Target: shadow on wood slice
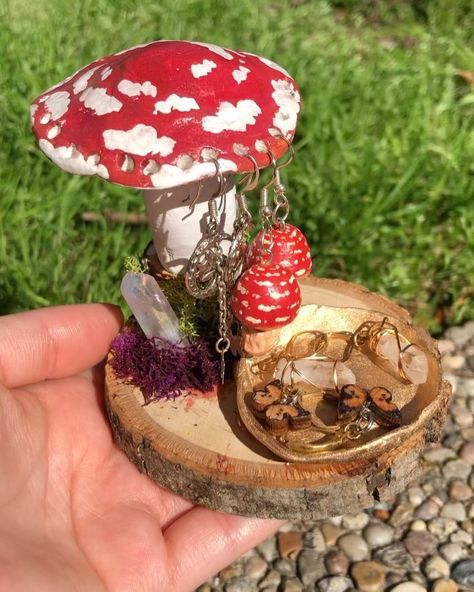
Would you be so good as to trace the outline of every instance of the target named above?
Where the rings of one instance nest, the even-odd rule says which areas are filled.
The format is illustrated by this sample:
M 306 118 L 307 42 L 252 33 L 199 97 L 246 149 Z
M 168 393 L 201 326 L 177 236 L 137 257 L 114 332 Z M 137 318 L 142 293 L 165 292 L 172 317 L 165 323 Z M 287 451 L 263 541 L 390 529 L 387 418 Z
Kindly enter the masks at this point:
M 420 456 L 425 444 L 439 441 L 451 394 L 450 384 L 442 379 L 436 344 L 425 331 L 408 326 L 411 337 L 428 352 L 430 370 L 427 383 L 416 388 L 411 385 L 399 388 L 396 395 L 403 410 L 403 426 L 353 448 L 323 453 L 313 462 L 282 461 L 249 433 L 242 421 L 238 408 L 251 385 L 247 361 L 242 359 L 237 368 L 237 385 L 231 381 L 218 391 L 204 394 L 186 394 L 174 401 L 160 401 L 144 406 L 142 393 L 137 388 L 118 380 L 108 363 L 106 369 L 106 406 L 116 440 L 131 461 L 157 483 L 200 505 L 216 510 L 243 515 L 289 519 L 313 519 L 353 512 L 390 498 L 418 477 L 423 468 Z M 323 314 L 334 330 L 355 328 L 370 313 L 375 318 L 386 316 L 410 326 L 410 317 L 406 311 L 390 301 L 359 286 L 342 281 L 311 278 L 303 284 L 303 310 L 305 329 L 309 319 L 319 324 Z M 367 383 L 379 379 L 376 370 Z

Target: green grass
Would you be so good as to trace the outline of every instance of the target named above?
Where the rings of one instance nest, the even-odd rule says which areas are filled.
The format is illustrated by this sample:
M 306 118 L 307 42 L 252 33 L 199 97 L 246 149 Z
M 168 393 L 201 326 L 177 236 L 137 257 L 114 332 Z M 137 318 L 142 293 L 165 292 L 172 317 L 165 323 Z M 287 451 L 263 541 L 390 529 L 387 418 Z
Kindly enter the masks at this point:
M 118 287 L 125 255 L 140 253 L 150 238 L 147 228 L 113 223 L 85 223 L 80 212 L 109 209 L 132 212 L 144 210 L 140 194 L 96 179 L 71 176 L 57 169 L 39 152 L 29 127 L 28 106 L 39 93 L 95 58 L 154 38 L 198 39 L 262 54 L 286 66 L 300 84 L 304 103 L 295 144 L 298 153 L 286 176 L 292 208 L 291 221 L 301 226 L 312 242 L 316 274 L 358 281 L 415 309 L 419 318 L 434 327 L 441 319 L 453 324 L 474 316 L 474 164 L 474 89 L 455 74 L 456 69 L 474 70 L 473 27 L 474 7 L 470 0 L 394 1 L 361 1 L 167 0 L 124 1 L 88 0 L 68 4 L 62 0 L 0 0 L 0 312 L 7 312 L 57 303 L 102 300 L 120 301 Z

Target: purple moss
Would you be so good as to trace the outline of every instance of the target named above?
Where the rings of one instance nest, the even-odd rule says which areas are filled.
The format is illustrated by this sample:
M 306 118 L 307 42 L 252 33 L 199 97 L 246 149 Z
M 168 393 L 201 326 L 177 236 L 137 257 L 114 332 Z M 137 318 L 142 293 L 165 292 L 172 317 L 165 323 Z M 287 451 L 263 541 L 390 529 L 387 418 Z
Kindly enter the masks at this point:
M 174 399 L 183 392 L 195 389 L 205 392 L 211 390 L 218 381 L 219 371 L 219 364 L 216 358 L 212 355 L 210 347 L 205 343 L 201 343 L 183 346 L 173 344 L 156 338 L 148 339 L 141 331 L 130 328 L 117 335 L 111 346 L 113 354 L 111 364 L 118 377 L 137 387 L 142 391 L 146 404 L 161 399 Z

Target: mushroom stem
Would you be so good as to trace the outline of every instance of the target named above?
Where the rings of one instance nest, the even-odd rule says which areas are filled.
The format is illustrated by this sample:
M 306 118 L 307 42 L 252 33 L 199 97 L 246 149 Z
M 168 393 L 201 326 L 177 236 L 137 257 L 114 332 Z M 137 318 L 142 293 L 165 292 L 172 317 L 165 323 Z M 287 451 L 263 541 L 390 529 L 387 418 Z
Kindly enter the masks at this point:
M 155 190 L 149 189 L 144 191 L 144 197 L 149 225 L 152 231 L 154 244 L 157 256 L 164 268 L 173 274 L 177 274 L 184 269 L 197 244 L 205 233 L 209 218 L 208 203 L 212 196 L 217 195 L 216 200 L 218 208 L 218 230 L 231 235 L 236 215 L 235 186 L 235 175 L 225 175 L 224 188 L 220 188 L 218 179 L 213 177 L 168 189 Z M 228 249 L 229 243 L 225 242 L 223 246 L 224 253 Z M 223 189 L 222 195 L 218 194 Z

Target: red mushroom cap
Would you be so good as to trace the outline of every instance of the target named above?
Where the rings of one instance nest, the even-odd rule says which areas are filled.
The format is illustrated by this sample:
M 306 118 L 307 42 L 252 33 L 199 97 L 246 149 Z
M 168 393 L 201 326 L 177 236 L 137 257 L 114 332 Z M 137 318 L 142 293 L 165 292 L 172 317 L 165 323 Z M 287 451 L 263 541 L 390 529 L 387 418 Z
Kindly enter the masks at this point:
M 118 184 L 140 188 L 169 188 L 216 175 L 216 168 L 211 159 L 218 159 L 223 172 L 242 172 L 252 170 L 253 166 L 246 154 L 254 156 L 260 168 L 269 164 L 267 148 L 278 158 L 288 149 L 282 135 L 290 142 L 294 134 L 300 105 L 300 96 L 294 81 L 280 66 L 262 57 L 209 44 L 185 41 L 156 41 L 111 55 L 95 61 L 38 97 L 31 107 L 32 126 L 41 148 L 52 161 L 68 172 L 84 175 L 96 174 Z
M 232 311 L 236 317 L 244 326 L 258 330 L 269 330 L 284 326 L 294 320 L 297 315 L 301 305 L 301 295 L 299 285 L 293 274 L 278 264 L 260 265 L 256 264 L 251 266 L 239 279 L 233 291 L 231 302 Z
M 262 230 L 257 234 L 248 248 L 247 253 L 247 265 L 250 266 L 261 261 L 263 251 L 271 246 L 272 253 L 272 263 L 278 264 L 291 272 L 299 279 L 306 277 L 311 273 L 312 263 L 310 247 L 306 238 L 299 228 L 289 224 L 272 226 L 272 235 L 273 245 L 271 245 L 270 235 Z

